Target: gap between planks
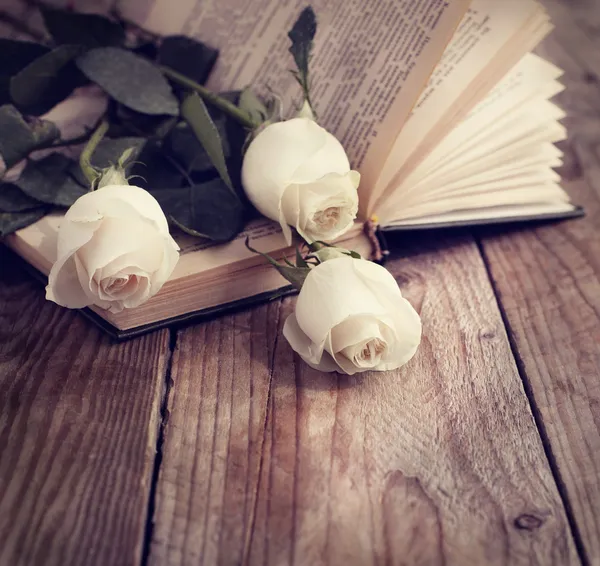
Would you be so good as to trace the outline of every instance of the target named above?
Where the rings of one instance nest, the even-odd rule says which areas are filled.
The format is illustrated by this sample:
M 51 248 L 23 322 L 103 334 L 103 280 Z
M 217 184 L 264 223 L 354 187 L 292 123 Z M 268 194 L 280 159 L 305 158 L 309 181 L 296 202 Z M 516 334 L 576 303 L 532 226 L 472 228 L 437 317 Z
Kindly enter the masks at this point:
M 547 460 L 559 493 L 577 552 L 583 566 L 590 566 L 591 562 L 587 554 L 581 533 L 578 527 L 573 509 L 569 499 L 566 486 L 558 467 L 557 460 L 552 450 L 550 440 L 540 411 L 535 400 L 531 384 L 528 378 L 524 363 L 518 352 L 512 327 L 504 307 L 500 299 L 498 290 L 490 269 L 489 258 L 482 244 L 481 237 L 475 233 L 474 238 L 487 273 L 488 278 L 494 294 L 497 306 L 502 318 L 513 357 L 537 428 Z
M 169 350 L 163 383 L 163 389 L 160 407 L 158 431 L 153 469 L 148 494 L 148 502 L 146 514 L 146 519 L 140 564 L 146 566 L 148 562 L 150 554 L 152 537 L 154 528 L 154 517 L 156 506 L 156 494 L 158 482 L 163 456 L 163 450 L 165 435 L 165 428 L 168 422 L 168 403 L 169 397 L 173 383 L 171 374 L 174 354 L 177 346 L 178 334 L 178 329 L 174 328 L 169 328 Z
M 157 436 L 156 451 L 151 481 L 149 488 L 146 516 L 146 523 L 141 555 L 140 566 L 147 566 L 150 558 L 154 525 L 154 517 L 156 509 L 157 488 L 163 459 L 163 450 L 165 439 L 165 431 L 169 418 L 168 404 L 173 384 L 172 372 L 174 355 L 178 345 L 179 330 L 172 327 L 169 331 L 169 352 L 163 384 L 163 392 L 160 407 L 160 417 L 159 428 Z M 262 436 L 263 447 L 266 438 L 269 415 L 271 408 L 272 382 L 275 365 L 275 355 L 280 336 L 278 332 L 275 337 L 271 359 L 266 402 L 266 411 Z M 250 517 L 250 525 L 246 532 L 243 554 L 243 564 L 247 563 L 251 546 L 257 512 L 258 497 L 253 503 L 253 507 Z M 276 328 L 279 328 L 283 299 L 279 297 L 277 304 Z M 257 478 L 261 478 L 265 455 L 262 449 Z

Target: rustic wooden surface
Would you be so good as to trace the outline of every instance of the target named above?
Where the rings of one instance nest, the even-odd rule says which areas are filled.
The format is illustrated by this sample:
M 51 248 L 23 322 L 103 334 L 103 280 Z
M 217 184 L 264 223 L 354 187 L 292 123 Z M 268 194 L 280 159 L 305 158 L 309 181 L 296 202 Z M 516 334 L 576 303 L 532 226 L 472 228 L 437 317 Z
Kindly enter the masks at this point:
M 44 299 L 43 288 L 17 267 L 5 247 L 0 247 L 0 565 L 139 564 L 142 558 L 149 498 L 154 467 L 166 368 L 169 352 L 168 331 L 162 331 L 125 344 L 115 345 L 77 313 L 55 307 Z
M 393 266 L 408 297 L 419 309 L 425 323 L 424 340 L 416 359 L 402 371 L 353 378 L 320 374 L 296 359 L 278 330 L 294 303 L 286 299 L 278 313 L 276 304 L 181 331 L 171 373 L 172 380 L 150 558 L 152 564 L 332 564 L 363 565 L 388 563 L 457 564 L 578 564 L 559 497 L 517 371 L 482 260 L 474 243 L 458 240 L 439 254 L 437 245 Z
M 566 69 L 567 92 L 558 99 L 569 115 L 564 175 L 568 192 L 588 210 L 586 219 L 533 228 L 428 237 L 413 247 L 399 246 L 390 267 L 407 297 L 423 316 L 424 338 L 420 351 L 405 369 L 385 375 L 346 377 L 318 374 L 300 362 L 280 335 L 283 322 L 293 307 L 293 298 L 178 331 L 163 331 L 115 346 L 78 315 L 44 301 L 42 288 L 31 282 L 4 250 L 0 250 L 0 564 L 146 565 L 213 564 L 449 565 L 512 564 L 600 565 L 600 6 L 593 0 L 544 0 L 559 28 L 539 51 Z
M 564 82 L 568 88 L 555 99 L 567 112 L 568 142 L 561 146 L 565 154 L 565 164 L 561 171 L 564 186 L 575 202 L 585 207 L 587 218 L 513 233 L 486 235 L 481 239 L 484 256 L 506 318 L 526 386 L 531 392 L 532 402 L 575 525 L 576 534 L 583 556 L 592 564 L 600 564 L 600 158 L 600 5 L 594 1 L 545 0 L 545 4 L 557 25 L 556 30 L 539 49 L 539 53 L 565 69 Z

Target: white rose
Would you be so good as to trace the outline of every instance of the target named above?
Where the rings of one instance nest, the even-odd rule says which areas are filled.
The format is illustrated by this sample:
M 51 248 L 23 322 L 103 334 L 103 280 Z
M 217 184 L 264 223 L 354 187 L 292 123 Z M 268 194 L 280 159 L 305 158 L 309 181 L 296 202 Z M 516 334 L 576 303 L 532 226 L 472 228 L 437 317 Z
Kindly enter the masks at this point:
M 171 274 L 179 258 L 179 247 L 169 234 L 167 221 L 159 204 L 148 192 L 136 186 L 122 185 L 110 185 L 80 197 L 67 212 L 59 228 L 57 259 L 50 272 L 46 298 L 68 308 L 81 308 L 92 304 L 116 313 L 125 308 L 136 307 L 157 293 Z
M 394 278 L 384 267 L 371 262 L 345 256 L 324 262 L 310 271 L 301 289 L 294 314 L 290 315 L 285 323 L 283 333 L 292 347 L 311 367 L 324 371 L 337 371 L 348 374 L 370 370 L 384 371 L 398 368 L 410 360 L 416 351 L 421 339 L 421 323 L 419 315 L 402 295 Z
M 332 135 L 309 118 L 295 118 L 290 120 L 269 125 L 251 142 L 245 155 L 242 170 L 242 183 L 250 201 L 263 215 L 280 223 L 287 241 L 291 244 L 291 232 L 289 225 L 293 226 L 306 241 L 331 240 L 339 236 L 351 228 L 358 212 L 358 199 L 357 190 L 360 179 L 359 173 L 351 170 L 348 158 L 340 142 Z

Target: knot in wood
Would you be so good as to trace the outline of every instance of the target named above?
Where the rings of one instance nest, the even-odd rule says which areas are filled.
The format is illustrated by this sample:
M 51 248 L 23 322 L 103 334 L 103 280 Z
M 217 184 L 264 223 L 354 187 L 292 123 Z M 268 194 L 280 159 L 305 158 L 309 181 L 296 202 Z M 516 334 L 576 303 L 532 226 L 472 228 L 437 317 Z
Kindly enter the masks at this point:
M 491 328 L 487 328 L 489 329 L 481 329 L 480 332 L 480 338 L 483 339 L 488 340 L 492 340 L 496 338 L 496 333 L 495 329 Z
M 517 529 L 522 530 L 533 531 L 539 529 L 543 524 L 545 520 L 542 518 L 535 515 L 525 513 L 527 514 L 522 514 L 515 519 L 514 524 Z

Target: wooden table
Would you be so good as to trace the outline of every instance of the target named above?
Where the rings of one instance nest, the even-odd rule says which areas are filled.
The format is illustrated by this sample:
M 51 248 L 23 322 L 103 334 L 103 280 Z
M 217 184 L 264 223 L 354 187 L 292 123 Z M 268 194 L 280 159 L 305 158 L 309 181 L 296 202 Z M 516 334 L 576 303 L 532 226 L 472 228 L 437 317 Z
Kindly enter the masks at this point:
M 116 346 L 78 314 L 45 301 L 42 289 L 14 265 L 5 249 L 0 258 L 0 565 L 142 565 L 146 564 L 377 565 L 600 564 L 600 33 L 600 7 L 592 0 L 546 0 L 558 29 L 539 51 L 565 69 L 567 90 L 558 100 L 568 112 L 569 139 L 562 173 L 568 192 L 588 211 L 586 219 L 521 229 L 435 234 L 415 245 L 398 238 L 390 268 L 424 320 L 424 340 L 416 358 L 400 372 L 354 377 L 315 373 L 298 360 L 280 334 L 283 322 L 293 307 L 293 298 L 178 331 L 165 330 Z

